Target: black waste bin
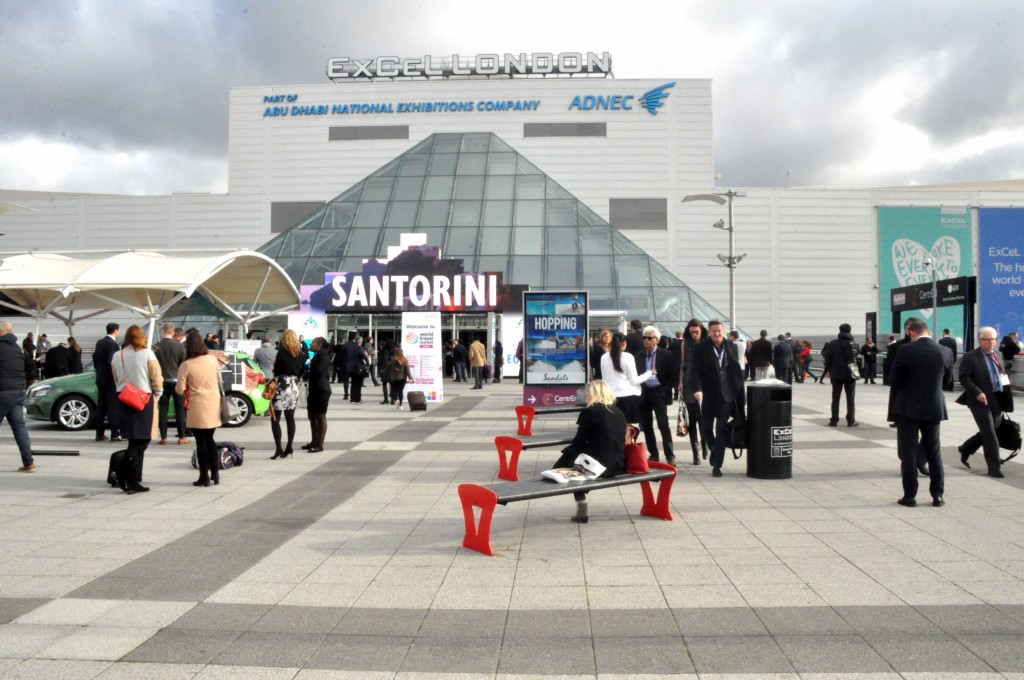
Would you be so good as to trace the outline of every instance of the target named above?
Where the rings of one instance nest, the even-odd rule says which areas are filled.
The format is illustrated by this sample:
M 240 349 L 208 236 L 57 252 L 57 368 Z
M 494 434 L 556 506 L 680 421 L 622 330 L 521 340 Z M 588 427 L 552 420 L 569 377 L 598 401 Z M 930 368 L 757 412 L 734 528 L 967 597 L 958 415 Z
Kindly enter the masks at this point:
M 792 477 L 793 432 L 792 427 L 792 387 L 780 380 L 755 382 L 747 387 L 747 433 L 748 437 L 747 460 L 747 476 L 759 479 L 788 479 Z

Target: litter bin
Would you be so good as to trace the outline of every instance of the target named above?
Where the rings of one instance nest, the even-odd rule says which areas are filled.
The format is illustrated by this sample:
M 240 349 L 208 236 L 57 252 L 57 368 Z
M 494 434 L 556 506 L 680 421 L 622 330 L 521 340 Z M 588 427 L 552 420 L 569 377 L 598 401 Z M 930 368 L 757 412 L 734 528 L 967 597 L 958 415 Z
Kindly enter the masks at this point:
M 793 434 L 792 425 L 792 390 L 790 385 L 778 380 L 762 380 L 747 386 L 747 433 L 748 437 L 747 460 L 747 476 L 759 479 L 788 479 L 792 477 Z

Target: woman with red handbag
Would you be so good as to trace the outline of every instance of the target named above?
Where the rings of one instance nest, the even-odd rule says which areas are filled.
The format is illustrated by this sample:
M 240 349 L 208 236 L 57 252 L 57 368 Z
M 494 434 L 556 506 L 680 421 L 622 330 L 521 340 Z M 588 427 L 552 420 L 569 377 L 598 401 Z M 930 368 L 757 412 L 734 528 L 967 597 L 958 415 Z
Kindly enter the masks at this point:
M 584 453 L 594 458 L 606 468 L 600 477 L 611 477 L 623 474 L 625 462 L 626 417 L 615 404 L 615 398 L 604 380 L 595 380 L 586 384 L 586 407 L 578 416 L 577 431 L 572 443 L 562 451 L 562 455 L 553 467 L 573 467 L 577 456 Z M 588 523 L 588 510 L 585 492 L 575 492 L 574 497 L 577 504 L 577 513 L 571 518 L 573 522 Z
M 144 454 L 152 438 L 154 421 L 154 399 L 161 396 L 163 383 L 161 369 L 155 353 L 148 347 L 145 332 L 137 325 L 132 325 L 127 330 L 123 349 L 112 357 L 111 366 L 116 387 L 121 403 L 121 434 L 129 441 L 126 453 L 130 468 L 129 479 L 124 490 L 130 495 L 149 491 L 149 487 L 141 486 Z

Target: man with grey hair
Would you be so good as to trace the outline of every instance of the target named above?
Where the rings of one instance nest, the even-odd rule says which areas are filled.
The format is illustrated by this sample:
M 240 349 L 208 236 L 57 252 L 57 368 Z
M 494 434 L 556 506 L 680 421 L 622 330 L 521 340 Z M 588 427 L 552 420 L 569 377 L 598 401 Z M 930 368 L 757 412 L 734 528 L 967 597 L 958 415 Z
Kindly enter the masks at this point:
M 31 443 L 25 421 L 25 404 L 27 380 L 32 360 L 19 346 L 11 322 L 0 322 L 0 423 L 6 418 L 11 429 L 22 459 L 22 465 L 17 471 L 31 473 L 36 471 L 31 448 Z
M 964 442 L 958 449 L 964 466 L 970 468 L 969 458 L 980 446 L 983 450 L 989 476 L 1000 478 L 1005 476 L 1000 470 L 999 446 L 996 429 L 1004 414 L 1013 410 L 1013 399 L 1008 377 L 997 353 L 998 334 L 994 327 L 984 326 L 978 330 L 978 348 L 964 354 L 961 360 L 958 378 L 965 389 L 956 402 L 969 407 L 979 431 Z
M 678 381 L 677 367 L 669 350 L 657 349 L 661 334 L 655 326 L 645 326 L 642 331 L 643 350 L 635 354 L 637 375 L 652 371 L 654 375 L 641 385 L 642 414 L 641 421 L 644 433 L 644 438 L 651 460 L 659 461 L 659 451 L 654 432 L 654 423 L 656 419 L 662 439 L 666 462 L 671 465 L 675 465 L 675 460 L 671 429 L 666 409 L 672 402 L 672 388 Z

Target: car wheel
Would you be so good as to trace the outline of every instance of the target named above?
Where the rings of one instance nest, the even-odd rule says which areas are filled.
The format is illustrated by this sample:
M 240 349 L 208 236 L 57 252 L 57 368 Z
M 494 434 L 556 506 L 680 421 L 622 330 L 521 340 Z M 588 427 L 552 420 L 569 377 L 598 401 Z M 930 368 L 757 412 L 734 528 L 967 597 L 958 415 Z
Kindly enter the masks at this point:
M 79 395 L 68 395 L 60 399 L 54 406 L 54 420 L 61 429 L 72 431 L 78 431 L 86 429 L 92 426 L 95 414 L 95 405 L 86 397 Z
M 240 427 L 246 424 L 250 419 L 254 411 L 254 407 L 252 402 L 246 395 L 233 392 L 228 394 L 228 398 L 232 399 L 239 409 L 240 413 L 238 417 L 222 425 L 225 427 Z

